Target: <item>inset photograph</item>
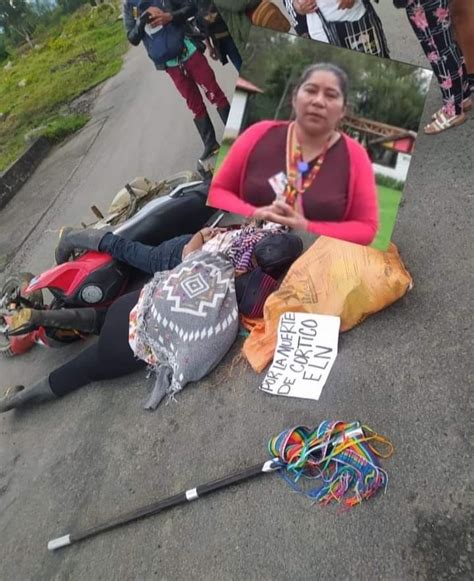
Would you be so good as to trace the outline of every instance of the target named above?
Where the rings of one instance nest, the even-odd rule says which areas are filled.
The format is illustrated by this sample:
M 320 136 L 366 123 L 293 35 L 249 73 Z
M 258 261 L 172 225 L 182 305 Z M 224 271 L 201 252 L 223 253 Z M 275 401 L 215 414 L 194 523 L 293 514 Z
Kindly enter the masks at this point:
M 208 199 L 209 206 L 259 221 L 275 223 L 288 228 L 336 238 L 384 250 L 388 247 L 406 180 L 432 72 L 426 69 L 264 29 L 253 28 L 230 111 Z

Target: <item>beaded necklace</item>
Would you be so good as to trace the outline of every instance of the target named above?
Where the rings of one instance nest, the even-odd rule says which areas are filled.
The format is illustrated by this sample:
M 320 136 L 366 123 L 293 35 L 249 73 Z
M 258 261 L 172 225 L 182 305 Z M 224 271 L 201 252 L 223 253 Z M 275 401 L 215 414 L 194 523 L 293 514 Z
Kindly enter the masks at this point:
M 289 125 L 287 136 L 286 154 L 287 160 L 287 184 L 284 196 L 287 204 L 294 207 L 298 197 L 303 195 L 306 190 L 310 187 L 320 170 L 323 163 L 331 141 L 331 136 L 326 142 L 322 152 L 317 158 L 312 166 L 307 162 L 303 160 L 302 149 L 296 138 L 295 122 Z

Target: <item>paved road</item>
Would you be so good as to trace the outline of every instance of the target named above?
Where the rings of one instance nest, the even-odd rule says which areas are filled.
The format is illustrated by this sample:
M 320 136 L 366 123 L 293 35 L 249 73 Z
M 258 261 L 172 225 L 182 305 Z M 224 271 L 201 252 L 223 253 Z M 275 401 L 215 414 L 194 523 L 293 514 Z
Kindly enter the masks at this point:
M 319 403 L 276 398 L 258 392 L 259 377 L 244 368 L 229 369 L 238 345 L 211 377 L 179 394 L 178 401 L 149 414 L 140 409 L 150 383 L 140 374 L 109 384 L 96 384 L 46 407 L 0 416 L 0 577 L 1 581 L 33 580 L 256 579 L 467 579 L 468 488 L 468 410 L 469 268 L 470 200 L 474 191 L 472 177 L 474 116 L 463 127 L 432 138 L 419 138 L 395 238 L 416 285 L 404 300 L 340 338 L 340 353 Z M 38 270 L 48 266 L 60 224 L 82 220 L 92 202 L 106 202 L 125 181 L 140 173 L 154 177 L 190 166 L 199 146 L 183 107 L 163 77 L 144 74 L 150 67 L 139 50 L 128 53 L 124 70 L 104 88 L 90 126 L 48 158 L 8 209 L 11 219 L 1 225 L 2 235 L 13 236 L 26 224 L 30 229 L 36 218 L 28 213 L 30 197 L 39 196 L 36 220 L 47 202 L 57 195 L 51 210 L 36 228 L 10 266 Z M 205 481 L 264 458 L 267 437 L 297 423 L 315 424 L 325 418 L 359 418 L 393 438 L 397 455 L 386 464 L 390 477 L 389 493 L 347 514 L 315 506 L 293 494 L 273 475 L 51 555 L 46 551 L 47 540 L 77 527 L 93 524 L 123 509 L 127 510 L 200 481 Z M 63 351 L 34 350 L 22 359 L 0 362 L 1 382 L 29 382 L 45 374 L 79 347 Z M 424 63 L 402 18 L 386 2 L 383 9 L 394 51 L 413 63 Z M 430 91 L 424 118 L 440 104 L 437 91 Z M 228 91 L 232 84 L 230 71 L 219 74 Z

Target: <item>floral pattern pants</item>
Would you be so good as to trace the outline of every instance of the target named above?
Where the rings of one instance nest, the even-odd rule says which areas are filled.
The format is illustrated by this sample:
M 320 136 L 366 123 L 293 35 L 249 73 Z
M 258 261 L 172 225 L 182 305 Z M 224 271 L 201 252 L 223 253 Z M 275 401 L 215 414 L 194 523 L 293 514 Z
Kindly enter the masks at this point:
M 406 9 L 409 21 L 436 76 L 443 96 L 443 109 L 448 117 L 460 114 L 462 110 L 462 101 L 469 96 L 470 92 L 467 73 L 462 53 L 453 36 L 449 6 L 449 0 L 410 0 Z

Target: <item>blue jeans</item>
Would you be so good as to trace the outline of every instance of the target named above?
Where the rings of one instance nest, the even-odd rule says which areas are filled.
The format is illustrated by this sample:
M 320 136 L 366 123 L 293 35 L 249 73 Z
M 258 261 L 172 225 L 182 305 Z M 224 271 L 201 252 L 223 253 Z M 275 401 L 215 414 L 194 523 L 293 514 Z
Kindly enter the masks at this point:
M 100 242 L 99 251 L 108 253 L 114 258 L 148 274 L 152 274 L 163 271 L 171 270 L 177 266 L 182 262 L 182 254 L 184 246 L 192 239 L 193 235 L 184 235 L 176 237 L 166 241 L 155 247 L 142 244 L 143 243 L 127 240 L 110 232 L 108 232 Z

